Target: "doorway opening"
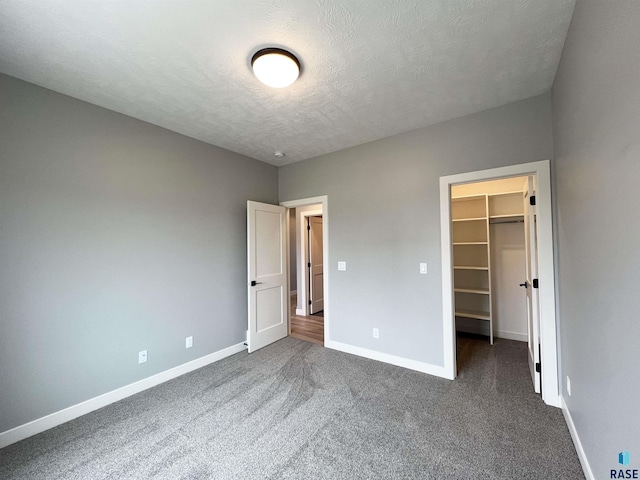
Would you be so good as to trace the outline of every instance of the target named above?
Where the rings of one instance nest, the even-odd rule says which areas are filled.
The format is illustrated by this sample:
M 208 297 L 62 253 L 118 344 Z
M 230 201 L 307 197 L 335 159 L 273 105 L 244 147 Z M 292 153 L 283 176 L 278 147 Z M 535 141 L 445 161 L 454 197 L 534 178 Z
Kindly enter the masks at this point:
M 328 255 L 328 217 L 326 196 L 280 203 L 288 209 L 288 232 L 290 309 L 289 314 L 289 335 L 302 340 L 324 345 L 328 338 L 328 270 L 326 266 Z
M 559 406 L 555 312 L 555 297 L 549 161 L 542 161 L 450 176 L 440 178 L 443 294 L 443 325 L 445 356 L 445 370 L 451 379 L 457 376 L 457 361 L 473 361 L 467 357 L 457 358 L 458 331 L 482 336 L 488 344 L 493 344 L 494 336 L 519 341 L 526 340 L 533 386 L 547 404 Z
M 530 200 L 534 195 L 535 176 L 521 176 L 470 183 L 451 185 L 451 198 L 454 304 L 456 335 L 456 359 L 459 372 L 471 367 L 481 356 L 478 342 L 487 341 L 492 346 L 496 338 L 502 349 L 510 348 L 517 360 L 520 356 L 523 366 L 528 362 L 535 393 L 540 393 L 540 375 L 534 367 L 538 361 L 538 306 L 536 292 L 530 284 L 537 266 L 537 251 L 535 231 L 535 206 Z

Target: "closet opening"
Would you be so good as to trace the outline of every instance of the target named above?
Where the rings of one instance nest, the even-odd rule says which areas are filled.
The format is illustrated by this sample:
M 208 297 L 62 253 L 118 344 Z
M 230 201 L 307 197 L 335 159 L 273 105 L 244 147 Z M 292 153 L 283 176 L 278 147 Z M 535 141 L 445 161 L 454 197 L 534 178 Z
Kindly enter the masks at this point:
M 525 290 L 522 285 L 526 279 L 525 205 L 528 186 L 528 177 L 516 177 L 451 186 L 451 210 L 455 317 L 456 333 L 467 333 L 485 337 L 490 344 L 497 338 L 526 342 L 528 338 L 527 325 L 527 302 Z
M 531 175 L 455 185 L 451 185 L 451 229 L 452 233 L 454 310 L 456 338 L 456 361 L 459 371 L 472 368 L 476 358 L 491 354 L 480 342 L 483 337 L 492 347 L 496 338 L 500 343 L 501 358 L 509 358 L 510 367 L 515 370 L 517 364 L 524 368 L 528 362 L 534 391 L 540 394 L 539 325 L 539 301 L 536 290 L 538 281 L 535 191 L 535 175 Z
M 558 383 L 558 359 L 555 278 L 552 220 L 550 162 L 544 160 L 440 177 L 444 368 L 447 378 L 455 379 L 463 371 L 459 367 L 473 367 L 471 349 L 458 351 L 458 339 L 467 334 L 479 335 L 483 355 L 497 355 L 504 345 L 516 345 L 520 351 L 525 350 L 526 361 L 517 368 L 522 372 L 529 369 L 531 379 L 522 384 L 522 388 L 528 388 L 531 383 L 546 404 L 560 407 L 561 401 Z M 503 236 L 508 243 L 512 241 L 510 234 L 499 231 L 499 222 L 516 222 L 523 214 L 525 259 L 524 278 L 517 279 L 517 285 L 505 274 L 496 279 L 496 272 L 501 273 L 501 266 L 496 264 L 496 257 L 504 263 L 511 255 L 510 247 L 499 255 L 496 250 Z M 516 317 L 505 317 L 512 304 L 503 302 L 504 290 L 500 288 L 501 282 L 524 291 L 527 321 L 526 332 L 526 345 L 517 340 L 522 336 L 522 323 L 514 323 Z M 501 190 L 477 190 L 486 186 L 487 181 L 514 179 L 519 177 L 526 178 L 526 184 Z M 509 196 L 515 197 L 519 189 L 522 197 L 522 213 L 513 210 L 516 201 L 506 201 Z M 492 338 L 501 344 L 492 345 Z M 516 367 L 515 361 L 506 366 Z M 523 355 L 518 354 L 518 363 Z

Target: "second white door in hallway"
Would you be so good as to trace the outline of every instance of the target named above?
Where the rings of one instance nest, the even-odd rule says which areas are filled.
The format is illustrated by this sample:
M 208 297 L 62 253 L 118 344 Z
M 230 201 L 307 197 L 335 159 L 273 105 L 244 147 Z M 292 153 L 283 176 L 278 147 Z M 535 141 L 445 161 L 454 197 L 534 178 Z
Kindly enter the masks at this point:
M 324 309 L 323 290 L 323 229 L 322 216 L 308 217 L 309 266 L 309 282 L 310 314 L 318 313 Z

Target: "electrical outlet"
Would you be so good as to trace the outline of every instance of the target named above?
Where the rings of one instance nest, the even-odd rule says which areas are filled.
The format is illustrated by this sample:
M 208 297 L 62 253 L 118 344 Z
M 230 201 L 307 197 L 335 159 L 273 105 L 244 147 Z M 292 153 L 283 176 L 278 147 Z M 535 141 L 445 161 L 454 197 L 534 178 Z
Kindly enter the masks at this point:
M 569 396 L 571 396 L 571 383 L 570 378 L 568 375 L 566 378 L 566 389 Z
M 347 267 L 346 265 L 346 261 L 339 261 L 338 264 L 338 270 L 341 271 L 346 271 Z
M 193 336 L 188 336 L 190 337 L 186 337 L 185 344 L 185 348 L 192 348 L 193 346 Z
M 139 364 L 146 363 L 147 361 L 147 350 L 144 350 L 139 352 Z
M 378 339 L 379 337 L 379 329 L 377 328 L 373 328 L 373 338 Z

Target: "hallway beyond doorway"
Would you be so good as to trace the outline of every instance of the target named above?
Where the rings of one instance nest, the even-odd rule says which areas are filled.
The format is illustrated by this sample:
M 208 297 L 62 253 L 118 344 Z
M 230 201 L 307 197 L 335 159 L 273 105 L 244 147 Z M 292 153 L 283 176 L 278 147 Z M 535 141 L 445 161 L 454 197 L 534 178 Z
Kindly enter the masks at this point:
M 315 343 L 320 345 L 324 345 L 324 318 L 318 314 L 307 316 L 296 315 L 297 295 L 293 294 L 291 297 L 290 305 L 291 319 L 291 331 L 290 336 L 305 341 Z

